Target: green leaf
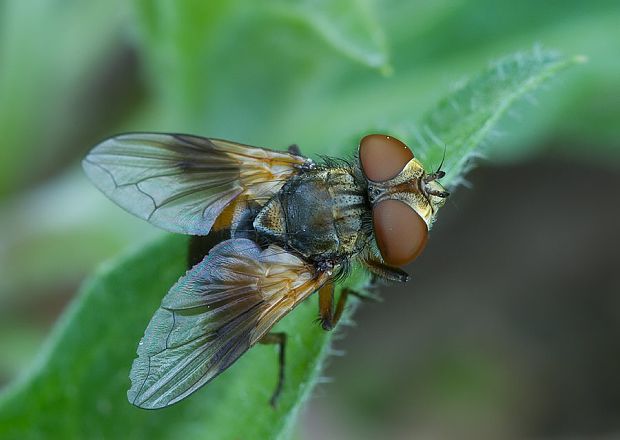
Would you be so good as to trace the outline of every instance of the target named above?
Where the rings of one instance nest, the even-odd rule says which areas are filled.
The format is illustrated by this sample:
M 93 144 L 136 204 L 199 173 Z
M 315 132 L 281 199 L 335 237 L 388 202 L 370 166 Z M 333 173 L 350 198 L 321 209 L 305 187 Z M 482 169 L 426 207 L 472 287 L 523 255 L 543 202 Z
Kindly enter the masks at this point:
M 427 165 L 440 162 L 445 147 L 446 151 L 444 166 L 446 173 L 445 181 L 447 185 L 453 187 L 461 182 L 461 176 L 469 170 L 472 160 L 484 154 L 483 142 L 492 132 L 493 128 L 509 107 L 518 99 L 528 95 L 545 81 L 573 64 L 585 61 L 581 56 L 566 58 L 554 52 L 535 47 L 532 51 L 517 53 L 495 61 L 483 72 L 455 90 L 452 94 L 444 99 L 424 117 L 416 138 L 425 148 L 422 158 Z
M 137 345 L 152 314 L 167 291 L 184 271 L 187 240 L 178 236 L 167 236 L 106 266 L 87 283 L 55 329 L 46 350 L 30 373 L 8 390 L 0 400 L 0 438 L 22 438 L 26 435 L 49 438 L 138 437 L 212 438 L 217 439 L 286 437 L 302 405 L 318 381 L 322 364 L 328 355 L 333 333 L 324 332 L 314 322 L 317 312 L 316 295 L 298 307 L 277 326 L 290 335 L 287 357 L 287 383 L 278 409 L 274 411 L 267 403 L 276 379 L 276 351 L 274 347 L 256 346 L 217 379 L 186 400 L 170 408 L 153 412 L 136 409 L 127 402 L 128 373 Z M 446 169 L 450 172 L 443 183 L 453 187 L 458 182 L 472 155 L 477 154 L 493 125 L 513 101 L 531 91 L 543 81 L 576 61 L 538 50 L 508 57 L 497 62 L 443 100 L 426 118 L 421 130 L 404 130 L 395 123 L 384 128 L 411 141 L 426 145 L 423 155 L 428 162 L 439 161 L 446 145 Z M 346 282 L 358 288 L 365 278 L 357 272 Z M 361 133 L 350 133 L 351 138 L 359 139 Z

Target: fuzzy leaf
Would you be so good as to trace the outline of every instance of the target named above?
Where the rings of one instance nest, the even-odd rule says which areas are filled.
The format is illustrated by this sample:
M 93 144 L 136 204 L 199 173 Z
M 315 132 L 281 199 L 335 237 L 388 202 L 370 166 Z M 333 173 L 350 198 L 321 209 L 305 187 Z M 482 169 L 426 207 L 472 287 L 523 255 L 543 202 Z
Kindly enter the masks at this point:
M 459 87 L 451 94 L 439 102 L 437 106 L 426 114 L 416 135 L 416 139 L 424 147 L 422 159 L 426 166 L 440 163 L 445 147 L 446 151 L 444 165 L 446 175 L 444 182 L 450 187 L 456 186 L 472 164 L 472 159 L 485 155 L 483 144 L 490 134 L 498 121 L 516 100 L 526 97 L 542 83 L 573 64 L 584 61 L 583 57 L 566 58 L 552 51 L 546 51 L 537 47 L 527 52 L 520 52 L 492 62 L 486 70 Z

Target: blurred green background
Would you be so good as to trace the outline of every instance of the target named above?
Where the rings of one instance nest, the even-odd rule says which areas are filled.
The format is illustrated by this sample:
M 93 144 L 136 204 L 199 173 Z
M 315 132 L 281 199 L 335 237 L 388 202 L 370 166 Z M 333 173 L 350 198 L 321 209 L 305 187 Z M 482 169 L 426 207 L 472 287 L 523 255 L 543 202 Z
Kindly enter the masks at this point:
M 0 5 L 0 388 L 17 376 L 35 357 L 44 338 L 84 278 L 99 262 L 161 234 L 113 205 L 94 189 L 78 168 L 81 157 L 101 138 L 120 131 L 141 130 L 189 132 L 279 148 L 297 142 L 305 153 L 335 154 L 356 147 L 351 135 L 385 125 L 411 127 L 425 110 L 462 80 L 502 55 L 538 45 L 587 56 L 590 61 L 563 74 L 544 91 L 514 107 L 488 142 L 488 159 L 468 177 L 472 189 L 461 187 L 441 214 L 426 254 L 410 268 L 415 279 L 404 288 L 384 288 L 385 303 L 365 305 L 356 316 L 357 325 L 336 346 L 349 354 L 332 359 L 327 374 L 334 382 L 319 387 L 300 421 L 300 438 L 543 438 L 620 435 L 620 278 L 618 274 L 620 159 L 620 4 L 616 1 L 550 1 L 546 2 L 325 0 L 287 1 L 148 1 L 6 0 Z

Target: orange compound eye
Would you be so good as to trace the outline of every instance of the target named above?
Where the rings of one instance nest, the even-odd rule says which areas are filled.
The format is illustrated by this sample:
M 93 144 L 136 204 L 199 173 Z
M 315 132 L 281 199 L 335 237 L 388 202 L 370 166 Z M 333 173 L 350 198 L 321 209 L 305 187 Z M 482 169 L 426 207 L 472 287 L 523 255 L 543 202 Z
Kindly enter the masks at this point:
M 377 203 L 373 208 L 372 213 L 375 236 L 379 249 L 384 260 L 389 266 L 402 266 L 414 260 L 423 250 L 428 240 L 428 227 L 424 220 L 408 205 L 398 200 L 390 199 Z
M 373 181 L 380 182 L 390 180 L 399 174 L 405 166 L 414 156 L 411 150 L 402 142 L 395 138 L 389 136 L 378 134 L 372 134 L 364 137 L 360 143 L 359 154 L 361 166 L 367 178 Z

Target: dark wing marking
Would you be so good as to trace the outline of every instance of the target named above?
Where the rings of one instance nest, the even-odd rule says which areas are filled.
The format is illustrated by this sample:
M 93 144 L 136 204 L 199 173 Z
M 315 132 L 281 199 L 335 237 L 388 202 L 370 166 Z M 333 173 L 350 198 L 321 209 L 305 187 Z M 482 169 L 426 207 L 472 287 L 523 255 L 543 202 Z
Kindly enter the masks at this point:
M 280 189 L 285 180 L 298 172 L 298 167 L 308 163 L 309 159 L 293 155 L 221 140 L 185 135 L 146 133 L 131 133 L 112 137 L 95 146 L 82 162 L 85 172 L 100 190 L 116 203 L 131 213 L 169 231 L 197 235 L 207 235 L 221 212 L 237 197 L 254 200 L 262 205 Z
M 149 324 L 139 345 L 130 375 L 132 385 L 128 393 L 129 401 L 139 407 L 151 409 L 170 405 L 188 396 L 223 371 L 266 334 L 277 321 L 324 283 L 328 276 L 295 256 L 274 245 L 262 251 L 253 241 L 246 239 L 232 239 L 223 242 L 212 249 L 205 259 L 189 271 L 171 288 Z

